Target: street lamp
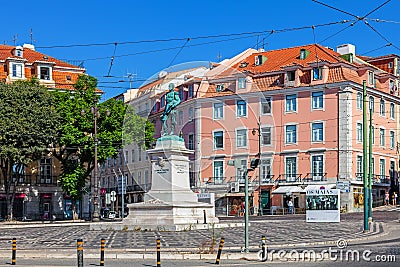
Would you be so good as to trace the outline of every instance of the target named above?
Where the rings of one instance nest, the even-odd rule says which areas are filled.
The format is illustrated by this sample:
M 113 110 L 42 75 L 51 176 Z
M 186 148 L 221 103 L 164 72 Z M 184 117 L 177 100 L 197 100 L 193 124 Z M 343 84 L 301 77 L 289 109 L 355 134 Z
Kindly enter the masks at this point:
M 261 161 L 261 129 L 260 118 L 258 118 L 258 120 L 257 124 L 258 128 L 253 128 L 252 130 L 252 134 L 255 135 L 258 133 L 258 157 Z M 259 207 L 258 211 L 258 215 L 262 216 L 263 214 L 261 199 L 261 168 L 259 165 L 259 188 L 258 201 Z
M 94 208 L 93 212 L 92 221 L 96 222 L 100 221 L 100 217 L 98 207 L 98 184 L 97 167 L 98 169 L 97 154 L 98 141 L 97 134 L 97 119 L 100 118 L 100 114 L 99 110 L 97 106 L 97 102 L 95 99 L 94 104 L 94 106 L 90 108 L 90 111 L 92 115 L 93 113 L 94 129 L 94 159 L 93 180 L 94 186 L 93 199 L 93 204 Z M 106 110 L 106 115 L 109 116 L 110 114 L 109 110 Z M 84 116 L 85 112 L 82 108 L 81 115 Z

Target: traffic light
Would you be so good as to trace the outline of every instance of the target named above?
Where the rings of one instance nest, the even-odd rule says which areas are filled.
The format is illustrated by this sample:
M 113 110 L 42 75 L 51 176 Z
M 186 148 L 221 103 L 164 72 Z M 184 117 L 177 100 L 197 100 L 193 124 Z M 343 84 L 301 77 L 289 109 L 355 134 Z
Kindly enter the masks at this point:
M 250 166 L 250 170 L 253 170 L 257 168 L 259 164 L 260 160 L 259 158 L 253 158 L 252 160 L 251 158 Z

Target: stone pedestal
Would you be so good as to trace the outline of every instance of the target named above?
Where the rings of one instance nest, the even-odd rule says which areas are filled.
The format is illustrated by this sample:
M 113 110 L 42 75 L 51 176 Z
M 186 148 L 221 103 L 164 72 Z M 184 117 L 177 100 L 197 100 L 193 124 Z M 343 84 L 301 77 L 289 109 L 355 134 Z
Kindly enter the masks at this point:
M 169 230 L 190 228 L 195 230 L 195 224 L 214 223 L 219 222 L 215 215 L 214 203 L 211 204 L 199 202 L 196 194 L 190 190 L 189 173 L 189 161 L 188 156 L 194 152 L 185 148 L 183 139 L 174 135 L 170 136 L 164 136 L 158 139 L 155 148 L 147 151 L 152 163 L 152 186 L 150 191 L 144 195 L 144 202 L 138 203 L 128 204 L 129 214 L 123 221 L 123 224 L 130 227 L 134 226 L 141 229 L 145 228 L 156 229 L 169 229 Z

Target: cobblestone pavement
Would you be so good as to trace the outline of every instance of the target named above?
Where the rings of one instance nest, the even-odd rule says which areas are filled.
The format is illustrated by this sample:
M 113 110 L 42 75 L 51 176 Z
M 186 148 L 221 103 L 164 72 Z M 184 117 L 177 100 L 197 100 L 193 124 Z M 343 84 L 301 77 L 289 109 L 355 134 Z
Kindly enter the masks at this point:
M 160 238 L 164 248 L 174 249 L 178 250 L 183 249 L 198 250 L 214 237 L 217 243 L 222 235 L 225 239 L 225 248 L 235 249 L 239 250 L 244 244 L 244 227 L 207 230 L 199 230 L 179 232 L 168 232 L 156 231 L 152 232 L 136 231 L 89 231 L 89 224 L 76 226 L 72 223 L 68 226 L 57 226 L 48 223 L 45 227 L 23 228 L 14 229 L 10 228 L 0 228 L 0 249 L 10 249 L 12 238 L 16 238 L 18 249 L 27 249 L 32 250 L 76 248 L 76 239 L 83 238 L 85 248 L 98 248 L 102 237 L 106 240 L 106 247 L 117 249 L 154 249 L 156 238 Z M 357 239 L 372 235 L 376 235 L 383 232 L 383 226 L 381 222 L 375 222 L 373 233 L 362 233 L 362 222 L 358 215 L 353 218 L 349 216 L 340 223 L 306 223 L 304 217 L 300 215 L 291 215 L 282 217 L 254 217 L 250 218 L 249 237 L 249 245 L 254 247 L 258 246 L 262 235 L 266 235 L 269 246 L 278 246 L 284 244 L 297 244 L 301 243 L 334 241 L 341 238 L 350 239 Z

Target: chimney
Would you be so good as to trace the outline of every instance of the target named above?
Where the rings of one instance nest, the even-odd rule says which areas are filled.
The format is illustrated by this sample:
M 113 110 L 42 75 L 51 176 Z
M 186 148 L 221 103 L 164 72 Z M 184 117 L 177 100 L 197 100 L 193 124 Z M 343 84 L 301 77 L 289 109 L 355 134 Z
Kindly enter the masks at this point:
M 35 49 L 34 45 L 30 44 L 25 44 L 24 43 L 23 48 L 29 49 L 35 51 Z
M 349 54 L 353 54 L 354 57 L 355 55 L 355 46 L 351 44 L 345 44 L 337 46 L 337 52 L 342 55 Z

